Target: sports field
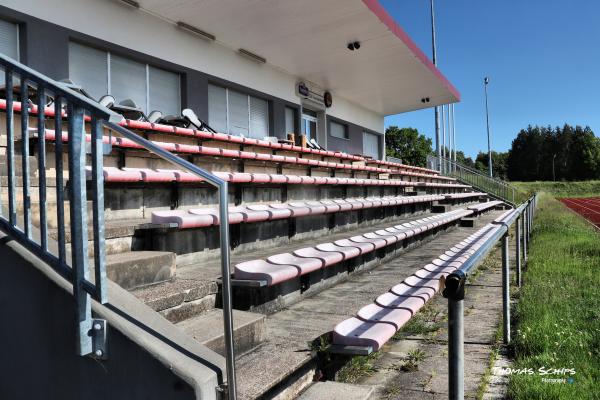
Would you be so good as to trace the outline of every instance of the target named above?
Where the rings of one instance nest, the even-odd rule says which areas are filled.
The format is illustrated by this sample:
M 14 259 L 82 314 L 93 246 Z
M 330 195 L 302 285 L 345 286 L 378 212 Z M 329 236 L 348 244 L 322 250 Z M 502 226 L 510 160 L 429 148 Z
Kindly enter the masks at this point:
M 586 198 L 560 198 L 559 200 L 565 205 L 572 210 L 579 214 L 600 229 L 600 197 L 588 197 Z

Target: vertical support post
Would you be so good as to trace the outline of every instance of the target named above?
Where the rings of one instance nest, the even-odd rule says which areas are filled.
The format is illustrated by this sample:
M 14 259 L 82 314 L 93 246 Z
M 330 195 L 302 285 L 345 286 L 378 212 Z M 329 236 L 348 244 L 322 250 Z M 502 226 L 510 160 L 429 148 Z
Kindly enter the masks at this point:
M 230 246 L 229 233 L 228 210 L 228 183 L 224 182 L 218 187 L 219 197 L 220 244 L 221 250 L 222 295 L 224 319 L 224 325 L 225 353 L 227 372 L 227 391 L 229 400 L 236 400 L 237 393 L 236 386 L 235 353 L 233 338 L 233 326 L 232 305 L 230 267 Z
M 521 220 L 522 226 L 523 246 L 523 260 L 526 265 L 528 257 L 527 250 L 527 246 L 528 242 L 526 232 L 527 209 L 526 206 L 522 213 Z
M 58 229 L 59 262 L 62 266 L 66 264 L 66 250 L 65 229 L 64 206 L 64 190 L 63 167 L 63 151 L 62 128 L 62 100 L 59 96 L 54 99 L 55 111 L 55 158 L 56 180 L 57 223 Z
M 515 223 L 515 227 L 516 231 L 515 233 L 516 245 L 516 249 L 515 253 L 516 257 L 516 283 L 518 287 L 521 287 L 521 279 L 522 281 L 521 272 L 522 267 L 521 256 L 521 221 L 522 217 L 518 217 Z
M 21 76 L 20 88 L 21 98 L 21 128 L 22 150 L 22 168 L 23 190 L 23 207 L 24 229 L 25 234 L 28 239 L 31 239 L 32 232 L 31 211 L 30 183 L 29 148 L 29 109 L 28 86 L 27 79 L 23 76 Z
M 464 299 L 457 300 L 452 298 L 448 298 L 448 347 L 449 377 L 449 400 L 464 400 Z
M 16 203 L 15 172 L 14 155 L 14 120 L 13 97 L 13 88 L 12 71 L 6 67 L 5 74 L 6 111 L 6 135 L 7 133 L 6 155 L 8 182 L 8 217 L 10 225 L 17 226 Z M 0 206 L 0 214 L 2 214 L 1 205 Z
M 39 197 L 39 208 L 40 218 L 39 222 L 40 232 L 40 244 L 43 251 L 48 251 L 48 241 L 46 203 L 46 156 L 45 125 L 45 104 L 46 96 L 44 87 L 38 84 L 37 91 L 38 101 L 37 108 L 38 148 L 38 159 Z
M 95 297 L 102 305 L 108 301 L 108 296 L 106 288 L 105 247 L 104 199 L 103 155 L 103 129 L 101 123 L 97 118 L 93 117 L 91 122 L 92 124 L 92 170 L 93 212 L 94 253 L 94 265 L 96 292 Z
M 89 333 L 92 327 L 91 312 L 91 303 L 89 294 L 85 291 L 84 282 L 88 280 L 89 271 L 88 266 L 87 209 L 86 205 L 85 146 L 84 117 L 84 109 L 69 104 L 68 108 L 69 140 L 69 174 L 71 189 L 69 194 L 70 200 L 70 213 L 73 283 L 73 293 L 76 304 L 77 342 L 79 355 L 87 355 L 92 353 L 92 341 Z
M 509 236 L 508 229 L 502 239 L 502 274 L 503 296 L 503 338 L 504 344 L 508 345 L 510 342 L 510 294 L 509 259 Z

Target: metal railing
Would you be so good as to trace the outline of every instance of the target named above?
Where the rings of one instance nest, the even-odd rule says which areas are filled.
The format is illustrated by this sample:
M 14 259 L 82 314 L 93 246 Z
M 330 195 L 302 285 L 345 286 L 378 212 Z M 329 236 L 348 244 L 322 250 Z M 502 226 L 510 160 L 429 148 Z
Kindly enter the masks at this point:
M 428 157 L 428 166 L 433 169 L 437 170 L 444 175 L 453 177 L 466 184 L 468 184 L 479 190 L 484 191 L 497 198 L 511 203 L 513 206 L 524 199 L 523 194 L 516 188 L 507 182 L 497 178 L 491 178 L 482 172 L 466 166 L 447 158 L 430 155 Z
M 104 213 L 103 135 L 105 128 L 133 141 L 145 149 L 199 177 L 218 190 L 219 202 L 220 240 L 225 347 L 226 351 L 227 383 L 219 382 L 222 397 L 236 400 L 236 383 L 231 294 L 228 207 L 228 182 L 157 146 L 153 143 L 119 125 L 122 117 L 74 91 L 12 59 L 0 54 L 0 68 L 4 70 L 6 106 L 6 154 L 8 213 L 3 209 L 0 201 L 0 227 L 23 246 L 50 265 L 58 273 L 72 283 L 77 320 L 77 351 L 79 355 L 107 359 L 106 337 L 107 321 L 91 318 L 91 298 L 103 304 L 108 302 L 105 256 Z M 57 248 L 50 248 L 48 238 L 46 141 L 47 113 L 53 114 L 55 138 Z M 86 189 L 86 121 L 91 124 L 91 174 L 93 251 L 94 279 L 90 281 L 88 259 L 88 219 Z M 37 132 L 38 197 L 39 209 L 39 234 L 33 228 L 30 173 L 31 175 L 29 137 L 31 131 Z M 15 142 L 21 138 L 22 212 L 22 222 L 17 217 L 19 203 L 16 183 Z M 20 94 L 21 136 L 15 135 L 15 90 Z M 63 142 L 67 143 L 68 169 L 63 168 Z M 70 261 L 68 256 L 65 224 L 70 228 Z M 65 222 L 65 199 L 69 202 L 70 220 Z M 30 129 L 29 118 L 37 118 L 36 128 Z M 65 120 L 67 124 L 66 138 L 62 130 Z M 65 176 L 68 183 L 68 190 L 65 189 Z M 4 188 L 0 184 L 0 199 Z M 29 99 L 35 99 L 35 106 Z M 13 84 L 18 77 L 18 85 Z
M 467 278 L 477 267 L 500 239 L 502 240 L 502 287 L 503 309 L 503 341 L 507 346 L 510 342 L 510 294 L 509 229 L 514 223 L 516 240 L 515 259 L 516 263 L 516 284 L 521 287 L 521 276 L 522 260 L 527 261 L 527 245 L 530 239 L 537 202 L 537 196 L 535 195 L 519 206 L 505 221 L 495 223 L 501 226 L 466 260 L 461 267 L 447 276 L 444 283 L 443 296 L 448 299 L 448 351 L 449 373 L 449 399 L 453 400 L 464 399 L 464 308 L 465 286 Z

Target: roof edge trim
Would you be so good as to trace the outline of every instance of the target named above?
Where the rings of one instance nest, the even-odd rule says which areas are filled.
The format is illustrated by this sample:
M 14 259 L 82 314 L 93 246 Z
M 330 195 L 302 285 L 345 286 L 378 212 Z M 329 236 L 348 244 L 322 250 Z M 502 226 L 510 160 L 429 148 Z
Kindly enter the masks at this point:
M 459 102 L 461 97 L 459 92 L 423 52 L 400 26 L 394 20 L 379 2 L 379 0 L 362 0 L 365 5 L 400 39 L 427 68 L 431 70 L 434 74 L 448 89 L 457 99 Z

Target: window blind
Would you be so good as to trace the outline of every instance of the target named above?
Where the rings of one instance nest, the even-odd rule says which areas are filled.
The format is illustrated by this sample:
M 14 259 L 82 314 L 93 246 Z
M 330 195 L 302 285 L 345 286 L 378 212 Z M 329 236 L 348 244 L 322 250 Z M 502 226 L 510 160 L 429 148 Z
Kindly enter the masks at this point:
M 82 87 L 93 97 L 97 100 L 104 95 L 108 94 L 108 75 L 107 52 L 99 50 L 73 42 L 69 42 L 69 78 L 76 84 Z
M 375 159 L 379 159 L 379 136 L 377 135 L 365 132 L 363 134 L 363 153 L 364 155 L 373 157 Z
M 269 121 L 268 102 L 265 100 L 250 96 L 250 136 L 258 139 L 262 139 L 266 136 L 269 136 Z
M 226 133 L 228 131 L 227 126 L 227 102 L 226 89 L 221 87 L 209 84 L 208 91 L 208 102 L 209 124 L 212 128 L 220 132 Z
M 238 135 L 249 136 L 249 112 L 248 95 L 243 94 L 232 90 L 228 90 L 228 110 L 229 134 Z
M 338 123 L 334 121 L 330 121 L 330 135 L 334 137 L 345 139 L 348 139 L 348 135 L 347 128 L 345 125 Z
M 155 110 L 161 111 L 166 115 L 179 115 L 181 111 L 180 78 L 178 74 L 151 66 L 149 69 L 149 107 L 148 112 Z
M 146 76 L 146 65 L 135 61 L 111 54 L 110 61 L 110 86 L 111 93 L 115 98 L 116 102 L 119 103 L 125 99 L 131 99 L 143 110 L 147 113 Z
M 285 107 L 285 134 L 292 133 L 296 133 L 295 130 L 295 111 L 293 108 L 289 107 Z

